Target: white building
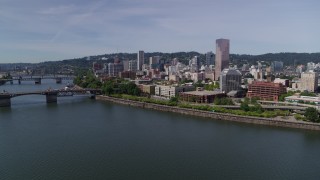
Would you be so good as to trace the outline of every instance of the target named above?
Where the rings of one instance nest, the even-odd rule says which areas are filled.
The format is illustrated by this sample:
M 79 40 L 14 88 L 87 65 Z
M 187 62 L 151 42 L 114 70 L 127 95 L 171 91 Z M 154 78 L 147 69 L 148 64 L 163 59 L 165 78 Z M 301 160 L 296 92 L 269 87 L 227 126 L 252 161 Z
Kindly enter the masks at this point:
M 169 99 L 169 98 L 177 96 L 180 92 L 194 91 L 195 89 L 195 87 L 193 86 L 171 86 L 157 85 L 155 88 L 155 95 L 158 96 L 164 97 Z
M 288 102 L 301 102 L 299 101 L 306 103 L 314 103 L 318 105 L 319 103 L 320 105 L 320 97 L 304 96 L 300 96 L 300 95 L 298 96 L 291 96 L 285 97 L 285 101 Z
M 318 73 L 312 72 L 306 72 L 301 74 L 301 78 L 299 90 L 302 91 L 306 91 L 313 92 L 317 91 L 318 85 Z
M 134 72 L 138 71 L 137 70 L 137 60 L 131 60 L 129 61 L 128 62 L 128 70 Z

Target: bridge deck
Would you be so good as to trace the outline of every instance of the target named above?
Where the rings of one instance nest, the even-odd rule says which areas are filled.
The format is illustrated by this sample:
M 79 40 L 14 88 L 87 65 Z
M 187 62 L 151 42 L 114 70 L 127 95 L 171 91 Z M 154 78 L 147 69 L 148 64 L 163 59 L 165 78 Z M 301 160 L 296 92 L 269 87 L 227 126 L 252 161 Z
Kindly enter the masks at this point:
M 22 96 L 27 95 L 42 95 L 55 94 L 58 96 L 69 96 L 74 95 L 91 94 L 101 94 L 101 90 L 99 89 L 91 89 L 87 88 L 89 89 L 72 89 L 64 90 L 66 89 L 52 90 L 38 91 L 26 92 L 22 92 L 10 93 L 6 92 L 4 93 L 0 93 L 2 95 L 6 95 L 12 97 Z

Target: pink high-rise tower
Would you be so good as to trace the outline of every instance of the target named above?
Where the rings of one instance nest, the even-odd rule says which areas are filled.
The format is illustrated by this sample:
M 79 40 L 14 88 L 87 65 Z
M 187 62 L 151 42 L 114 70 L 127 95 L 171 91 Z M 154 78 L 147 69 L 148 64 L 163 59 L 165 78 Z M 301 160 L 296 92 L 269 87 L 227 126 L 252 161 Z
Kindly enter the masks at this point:
M 216 42 L 216 47 L 215 64 L 215 80 L 218 80 L 220 76 L 221 72 L 224 68 L 228 68 L 229 66 L 229 47 L 230 49 L 229 40 L 227 39 L 217 39 Z

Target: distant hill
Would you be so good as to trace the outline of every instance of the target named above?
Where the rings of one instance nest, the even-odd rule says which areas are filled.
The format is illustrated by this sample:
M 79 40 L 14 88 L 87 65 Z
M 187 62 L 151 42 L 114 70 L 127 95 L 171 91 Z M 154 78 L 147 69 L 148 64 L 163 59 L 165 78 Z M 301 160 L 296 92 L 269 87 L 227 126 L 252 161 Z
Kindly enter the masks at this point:
M 259 55 L 235 54 L 230 54 L 230 62 L 236 64 L 242 64 L 247 63 L 252 64 L 256 64 L 257 61 L 263 61 L 271 63 L 273 61 L 283 61 L 285 65 L 293 65 L 295 61 L 295 65 L 302 64 L 307 64 L 307 62 L 313 62 L 317 63 L 320 62 L 320 53 L 269 53 L 265 54 Z M 193 52 L 183 52 L 167 53 L 155 52 L 149 53 L 145 53 L 145 60 L 152 56 L 160 56 L 166 60 L 170 60 L 174 58 L 178 58 L 182 62 L 187 63 L 194 56 L 198 56 L 202 62 L 205 62 L 205 55 L 197 52 L 191 51 Z M 138 55 L 135 53 L 120 53 L 116 54 L 108 54 L 95 56 L 91 56 L 91 60 L 95 61 L 103 58 L 108 58 L 112 59 L 117 56 L 121 58 L 136 59 Z
M 269 54 L 255 55 L 246 55 L 232 54 L 230 55 L 231 59 L 232 62 L 236 64 L 241 64 L 245 62 L 247 62 L 250 64 L 255 64 L 255 62 L 260 61 L 272 62 L 273 61 L 280 61 L 284 62 L 284 65 L 292 65 L 295 63 L 296 65 L 300 64 L 304 64 L 305 65 L 309 62 L 319 63 L 320 61 L 320 53 L 267 53 Z
M 40 73 L 49 74 L 60 72 L 66 69 L 71 69 L 75 72 L 81 70 L 79 71 L 87 70 L 92 66 L 93 62 L 108 63 L 113 62 L 115 57 L 117 57 L 121 60 L 127 59 L 132 60 L 137 59 L 137 53 L 115 53 L 111 54 L 107 54 L 91 56 L 71 59 L 67 59 L 58 61 L 51 61 L 34 64 L 31 65 L 36 68 L 42 72 Z M 283 61 L 284 65 L 303 64 L 305 65 L 309 62 L 320 63 L 320 53 L 269 53 L 267 54 L 258 55 L 236 54 L 230 54 L 230 63 L 237 65 L 240 67 L 244 64 L 256 64 L 257 61 L 264 61 L 268 64 L 271 64 L 272 61 Z M 179 61 L 187 65 L 189 61 L 193 56 L 198 56 L 201 62 L 204 63 L 205 61 L 205 55 L 194 51 L 189 52 L 178 52 L 172 53 L 150 52 L 145 52 L 145 62 L 148 62 L 149 57 L 156 56 L 161 56 L 161 61 L 168 62 L 177 57 Z M 0 69 L 1 71 L 1 66 L 5 66 L 3 65 L 4 64 L 0 65 Z

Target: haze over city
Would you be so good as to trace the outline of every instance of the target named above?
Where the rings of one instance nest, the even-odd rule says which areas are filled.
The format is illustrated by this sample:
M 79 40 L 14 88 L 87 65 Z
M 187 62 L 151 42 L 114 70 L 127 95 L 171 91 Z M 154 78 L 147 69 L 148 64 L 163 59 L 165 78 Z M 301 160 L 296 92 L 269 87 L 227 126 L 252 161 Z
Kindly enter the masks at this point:
M 250 0 L 240 1 L 234 0 L 228 1 L 202 0 L 196 1 L 168 0 L 157 1 L 153 0 L 143 0 L 131 1 L 127 0 L 113 1 L 77 1 L 73 0 L 67 1 L 52 1 L 46 0 L 42 1 L 2 0 L 0 4 L 0 63 L 27 62 L 36 62 L 58 60 L 100 54 L 122 52 L 136 52 L 141 49 L 147 52 L 162 52 L 197 51 L 202 53 L 215 50 L 215 38 L 227 38 L 231 40 L 230 53 L 243 54 L 257 54 L 283 52 L 319 52 L 320 36 L 318 32 L 320 28 L 318 7 L 320 6 L 320 2 L 315 0 L 300 1 L 296 0 L 284 0 L 256 1 Z

